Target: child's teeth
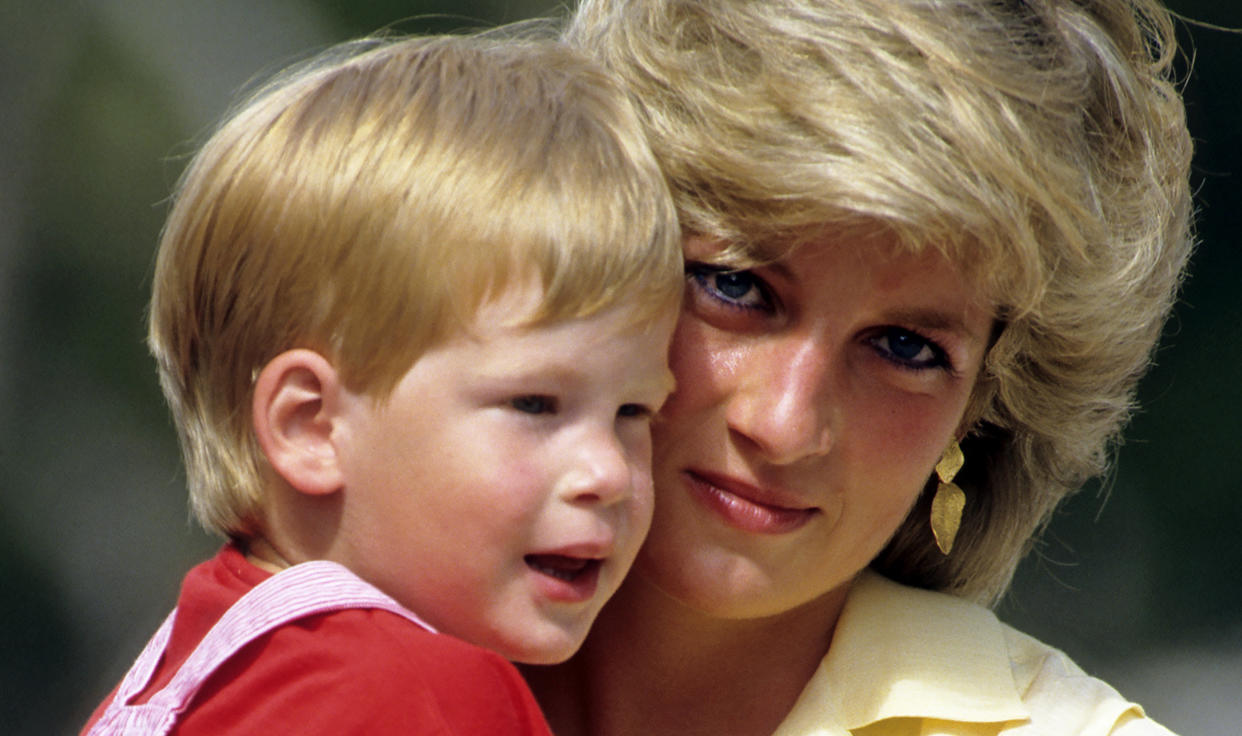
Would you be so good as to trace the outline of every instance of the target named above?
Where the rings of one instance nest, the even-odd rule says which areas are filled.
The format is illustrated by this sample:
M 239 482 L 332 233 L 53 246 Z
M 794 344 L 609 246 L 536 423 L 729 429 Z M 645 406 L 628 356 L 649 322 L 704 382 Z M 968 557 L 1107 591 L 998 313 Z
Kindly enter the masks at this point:
M 586 559 L 568 557 L 560 555 L 528 555 L 526 561 L 531 567 L 544 574 L 566 581 L 571 581 L 586 568 L 591 561 Z

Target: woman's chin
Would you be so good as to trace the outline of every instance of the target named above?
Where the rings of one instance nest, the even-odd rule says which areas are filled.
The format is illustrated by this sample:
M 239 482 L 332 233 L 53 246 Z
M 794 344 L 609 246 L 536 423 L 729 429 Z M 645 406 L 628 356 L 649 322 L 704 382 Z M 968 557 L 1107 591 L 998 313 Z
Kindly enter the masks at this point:
M 626 588 L 640 587 L 653 591 L 683 607 L 710 618 L 725 619 L 765 618 L 786 612 L 818 596 L 804 591 L 791 591 L 787 581 L 776 579 L 753 560 L 719 550 L 705 550 L 666 552 L 646 547 L 635 564 Z M 623 589 L 620 597 L 627 597 L 637 591 Z

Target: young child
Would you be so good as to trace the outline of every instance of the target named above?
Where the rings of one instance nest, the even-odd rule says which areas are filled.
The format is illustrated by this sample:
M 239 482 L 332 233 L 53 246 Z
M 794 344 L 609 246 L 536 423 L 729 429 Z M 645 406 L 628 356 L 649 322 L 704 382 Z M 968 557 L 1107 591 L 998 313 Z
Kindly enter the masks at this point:
M 589 62 L 548 41 L 439 37 L 358 43 L 274 82 L 233 113 L 195 157 L 181 183 L 160 244 L 150 316 L 150 342 L 184 450 L 193 509 L 201 523 L 231 540 L 216 557 L 188 573 L 177 606 L 119 687 L 97 710 L 85 734 L 547 734 L 546 723 L 509 660 L 549 664 L 569 657 L 627 570 L 650 524 L 650 420 L 673 386 L 666 355 L 682 286 L 679 232 L 665 185 L 620 88 Z

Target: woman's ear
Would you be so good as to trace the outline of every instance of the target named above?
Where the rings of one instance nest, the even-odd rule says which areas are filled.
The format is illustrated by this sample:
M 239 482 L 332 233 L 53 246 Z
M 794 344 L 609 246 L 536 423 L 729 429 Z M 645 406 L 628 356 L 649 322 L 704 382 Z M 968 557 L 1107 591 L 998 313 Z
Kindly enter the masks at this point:
M 342 387 L 338 373 L 331 363 L 319 353 L 305 349 L 293 349 L 280 354 L 266 364 L 255 381 L 252 406 L 252 422 L 257 441 L 271 467 L 296 491 L 313 495 L 331 494 L 343 487 L 343 473 L 332 435 Z

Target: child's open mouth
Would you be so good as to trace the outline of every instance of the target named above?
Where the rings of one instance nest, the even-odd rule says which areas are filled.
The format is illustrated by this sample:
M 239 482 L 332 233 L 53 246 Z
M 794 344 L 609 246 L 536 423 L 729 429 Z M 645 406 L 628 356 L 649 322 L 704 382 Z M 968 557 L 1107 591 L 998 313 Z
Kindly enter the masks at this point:
M 563 581 L 572 583 L 582 576 L 597 571 L 602 561 L 598 559 L 573 557 L 553 554 L 532 554 L 524 557 L 527 565 L 536 571 Z

